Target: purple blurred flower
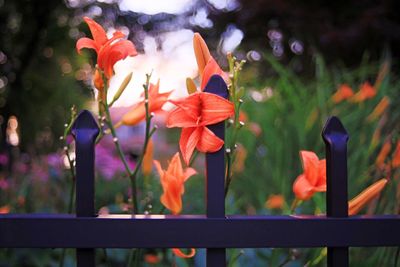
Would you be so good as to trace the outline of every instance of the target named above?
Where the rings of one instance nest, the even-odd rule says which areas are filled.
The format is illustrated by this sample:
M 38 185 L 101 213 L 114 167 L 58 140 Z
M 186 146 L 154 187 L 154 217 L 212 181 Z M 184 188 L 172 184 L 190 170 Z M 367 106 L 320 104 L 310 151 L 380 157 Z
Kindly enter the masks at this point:
M 112 153 L 115 151 L 112 143 L 111 145 L 106 142 L 101 141 L 96 147 L 95 160 L 96 169 L 105 179 L 109 180 L 113 178 L 117 175 L 120 175 L 126 172 L 123 164 L 120 158 Z M 134 161 L 130 160 L 127 162 L 132 169 L 135 165 Z

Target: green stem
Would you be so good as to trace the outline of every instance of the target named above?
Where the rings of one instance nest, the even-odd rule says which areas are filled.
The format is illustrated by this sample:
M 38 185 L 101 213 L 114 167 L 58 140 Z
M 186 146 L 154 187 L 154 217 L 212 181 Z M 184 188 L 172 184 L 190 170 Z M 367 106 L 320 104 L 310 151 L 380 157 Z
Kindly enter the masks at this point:
M 290 214 L 293 214 L 295 210 L 298 206 L 300 203 L 301 205 L 302 200 L 301 200 L 297 198 L 295 198 L 291 205 L 290 210 Z
M 232 163 L 231 158 L 231 153 L 226 153 L 227 159 L 226 175 L 225 188 L 225 199 L 228 193 L 229 189 L 229 188 L 231 181 L 232 176 L 231 175 L 231 167 Z
M 235 144 L 236 144 L 238 132 L 242 128 L 243 124 L 239 119 L 241 105 L 243 101 L 241 100 L 237 94 L 238 80 L 240 71 L 245 61 L 237 62 L 235 57 L 230 54 L 228 54 L 229 71 L 231 80 L 231 84 L 229 86 L 229 92 L 230 100 L 234 103 L 235 107 L 235 111 L 232 126 L 232 128 L 229 133 L 227 140 L 227 148 L 226 157 L 227 161 L 226 166 L 225 189 L 225 199 L 229 191 L 229 187 L 231 183 L 233 174 L 232 171 L 232 166 L 234 159 Z
M 132 174 L 130 174 L 132 191 L 135 190 L 136 193 L 136 177 L 138 173 L 139 169 L 142 164 L 147 148 L 149 141 L 151 137 L 157 129 L 156 127 L 150 130 L 152 115 L 150 114 L 149 103 L 149 90 L 151 74 L 146 74 L 146 84 L 143 86 L 145 99 L 144 98 L 145 108 L 145 112 L 146 116 L 145 119 L 146 125 L 145 134 L 145 138 L 143 146 L 142 151 Z M 128 266 L 132 266 L 132 262 L 134 259 L 134 266 L 138 266 L 140 258 L 141 253 L 141 249 L 137 249 L 134 251 L 135 256 L 129 257 L 128 262 Z M 137 205 L 137 201 L 135 198 L 134 200 L 132 200 L 136 202 L 135 208 Z M 133 255 L 133 249 L 130 254 Z
M 66 140 L 69 133 L 74 122 L 76 117 L 76 113 L 74 108 L 71 108 L 72 112 L 71 119 L 69 123 L 65 129 L 63 134 L 62 139 L 64 143 L 64 152 L 67 158 L 72 182 L 69 197 L 69 201 L 67 213 L 70 214 L 72 213 L 74 204 L 74 200 L 76 181 L 76 177 L 74 165 L 74 160 L 71 159 L 69 152 L 69 147 Z M 64 266 L 64 261 L 66 253 L 66 249 L 64 247 L 61 254 L 59 266 L 62 267 Z

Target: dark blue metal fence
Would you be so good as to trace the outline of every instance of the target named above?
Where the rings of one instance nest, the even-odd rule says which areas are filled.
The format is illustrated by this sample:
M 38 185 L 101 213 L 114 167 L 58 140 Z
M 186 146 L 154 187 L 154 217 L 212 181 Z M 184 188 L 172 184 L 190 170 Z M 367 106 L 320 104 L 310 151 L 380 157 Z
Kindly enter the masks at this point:
M 224 195 L 224 179 L 225 175 L 224 148 L 215 153 L 207 153 L 206 158 L 207 195 L 206 202 L 208 215 L 200 216 L 182 215 L 178 216 L 158 215 L 118 215 L 96 216 L 94 206 L 94 145 L 99 129 L 92 115 L 87 111 L 82 111 L 76 121 L 72 130 L 76 141 L 76 172 L 77 176 L 76 199 L 76 215 L 26 214 L 14 214 L 0 215 L 0 248 L 77 248 L 77 267 L 95 267 L 95 248 L 169 248 L 173 247 L 190 248 L 207 248 L 207 267 L 220 267 L 226 265 L 225 248 L 255 248 L 278 247 L 296 248 L 303 247 L 328 247 L 328 267 L 345 267 L 349 265 L 348 247 L 391 246 L 400 246 L 400 216 L 356 216 L 348 217 L 347 186 L 347 146 L 348 134 L 338 118 L 332 116 L 327 122 L 322 133 L 326 148 L 327 172 L 327 216 L 225 216 Z M 220 77 L 213 77 L 205 90 L 227 98 L 226 85 Z M 224 139 L 224 122 L 209 127 L 218 136 Z

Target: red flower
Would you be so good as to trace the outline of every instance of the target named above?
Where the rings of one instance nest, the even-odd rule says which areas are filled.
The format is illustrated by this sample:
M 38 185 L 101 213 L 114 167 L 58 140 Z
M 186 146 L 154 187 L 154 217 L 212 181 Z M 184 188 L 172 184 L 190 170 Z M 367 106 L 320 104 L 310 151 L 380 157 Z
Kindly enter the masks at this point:
M 110 39 L 108 39 L 106 33 L 102 27 L 97 23 L 93 20 L 87 17 L 84 17 L 85 22 L 87 23 L 91 32 L 93 39 L 85 37 L 79 39 L 76 44 L 76 48 L 79 54 L 81 49 L 85 48 L 94 49 L 98 55 L 97 62 L 99 68 L 104 71 L 104 73 L 107 79 L 111 78 L 113 74 L 113 67 L 116 62 L 129 56 L 136 56 L 137 54 L 135 47 L 131 41 L 120 39 L 126 36 L 121 31 L 116 31 Z
M 168 128 L 175 127 L 182 127 L 180 142 L 180 149 L 183 157 L 186 164 L 188 164 L 195 148 L 201 152 L 215 152 L 219 150 L 225 142 L 219 138 L 210 130 L 206 126 L 220 122 L 228 118 L 234 114 L 234 107 L 233 103 L 217 95 L 204 92 L 198 92 L 180 100 L 172 101 L 169 101 L 178 107 L 168 114 L 166 125 Z
M 295 194 L 297 199 L 306 200 L 312 197 L 315 192 L 322 192 L 326 191 L 326 163 L 325 159 L 319 160 L 317 155 L 311 151 L 300 151 L 300 154 L 302 161 L 304 173 L 298 176 L 295 181 L 293 185 L 293 190 Z

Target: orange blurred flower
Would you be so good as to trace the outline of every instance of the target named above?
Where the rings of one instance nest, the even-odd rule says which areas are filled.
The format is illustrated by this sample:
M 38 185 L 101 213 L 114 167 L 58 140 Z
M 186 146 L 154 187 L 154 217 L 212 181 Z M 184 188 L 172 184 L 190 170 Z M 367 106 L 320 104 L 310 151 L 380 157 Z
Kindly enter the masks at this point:
M 376 90 L 369 82 L 364 82 L 360 87 L 359 91 L 353 96 L 352 101 L 356 103 L 362 102 L 368 99 L 372 98 L 376 95 L 377 91 Z
M 185 163 L 188 164 L 195 148 L 201 152 L 214 152 L 219 150 L 225 142 L 219 138 L 210 130 L 205 126 L 220 122 L 228 118 L 234 114 L 234 107 L 233 103 L 217 95 L 204 92 L 200 92 L 189 95 L 188 97 L 179 100 L 169 101 L 177 106 L 177 107 L 168 114 L 166 125 L 168 128 L 175 127 L 183 127 L 180 139 L 180 149 Z
M 145 254 L 144 257 L 144 261 L 147 263 L 152 264 L 156 264 L 160 262 L 160 258 L 155 254 Z
M 331 98 L 334 103 L 338 103 L 346 99 L 347 99 L 351 98 L 354 94 L 352 88 L 347 84 L 341 84 L 336 92 Z
M 368 121 L 373 121 L 380 117 L 383 114 L 390 104 L 390 101 L 388 97 L 386 96 L 384 96 L 380 102 L 377 105 L 372 112 L 367 118 Z
M 354 215 L 358 213 L 364 206 L 378 195 L 383 189 L 387 183 L 389 181 L 386 179 L 380 179 L 364 190 L 358 195 L 354 198 L 348 202 L 348 214 L 350 215 Z
M 400 167 L 400 141 L 398 141 L 396 147 L 395 151 L 393 155 L 392 163 L 392 167 L 395 168 Z
M 154 147 L 152 139 L 150 139 L 147 145 L 146 151 L 143 157 L 142 170 L 142 172 L 144 176 L 149 176 L 147 175 L 151 174 L 152 168 L 153 155 Z
M 162 107 L 168 100 L 168 98 L 172 91 L 164 93 L 159 93 L 159 82 L 156 84 L 150 84 L 149 89 L 148 101 L 149 109 L 149 113 L 161 111 Z M 146 116 L 145 99 L 133 106 L 131 110 L 129 111 L 122 117 L 121 121 L 116 124 L 116 128 L 117 127 L 123 124 L 124 125 L 133 126 L 144 120 Z M 142 98 L 144 95 L 142 92 Z
M 265 203 L 265 207 L 268 209 L 283 209 L 284 205 L 285 205 L 285 201 L 283 195 L 279 194 L 273 194 L 269 196 L 269 197 Z
M 383 145 L 376 159 L 375 164 L 380 168 L 384 166 L 385 161 L 391 150 L 391 145 L 390 141 L 386 141 Z
M 194 51 L 198 67 L 199 72 L 201 79 L 201 90 L 203 90 L 208 82 L 211 76 L 217 74 L 221 76 L 225 81 L 228 81 L 228 77 L 225 73 L 219 66 L 215 60 L 211 55 L 206 43 L 199 33 L 195 33 L 193 39 L 193 43 Z
M 171 161 L 168 166 L 167 170 L 163 170 L 158 160 L 154 160 L 154 163 L 158 172 L 163 190 L 163 193 L 160 199 L 162 204 L 174 214 L 180 213 L 182 208 L 182 196 L 184 192 L 184 183 L 193 175 L 197 173 L 193 168 L 189 168 L 183 169 L 179 155 L 178 151 L 173 157 Z
M 0 214 L 6 214 L 10 212 L 10 206 L 8 205 L 3 205 L 5 206 L 1 206 L 0 209 Z
M 107 79 L 110 79 L 113 74 L 113 67 L 116 62 L 129 56 L 136 56 L 137 52 L 135 47 L 131 41 L 120 39 L 126 36 L 122 32 L 118 31 L 114 32 L 113 37 L 108 39 L 105 31 L 100 25 L 90 18 L 84 16 L 84 19 L 88 26 L 91 32 L 93 39 L 85 37 L 79 39 L 76 44 L 76 48 L 79 54 L 81 49 L 85 48 L 94 49 L 97 54 L 97 64 L 100 69 L 104 71 L 104 74 Z
M 245 163 L 247 156 L 247 151 L 245 147 L 241 144 L 238 144 L 238 146 L 236 150 L 236 153 L 233 168 L 233 172 L 238 173 L 244 172 L 243 171 L 245 167 Z
M 98 69 L 96 69 L 94 74 L 93 81 L 95 88 L 99 90 L 100 91 L 102 91 L 104 88 L 104 83 L 101 75 Z
M 311 151 L 300 151 L 300 155 L 302 162 L 304 173 L 303 173 L 297 177 L 293 185 L 293 191 L 295 194 L 297 199 L 306 200 L 312 197 L 315 192 L 322 192 L 326 191 L 326 159 L 319 160 L 317 155 Z

